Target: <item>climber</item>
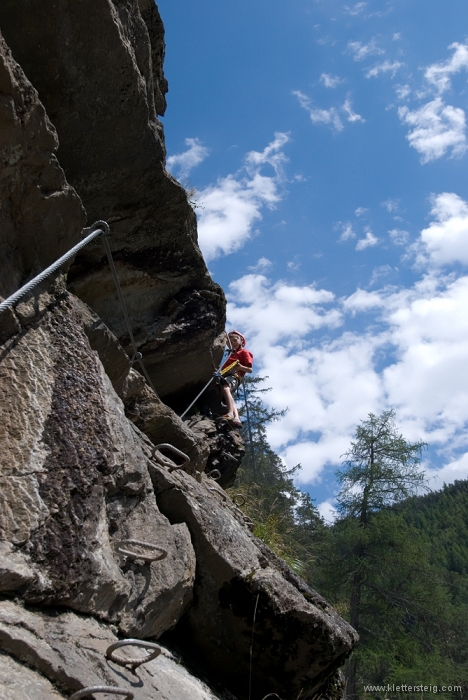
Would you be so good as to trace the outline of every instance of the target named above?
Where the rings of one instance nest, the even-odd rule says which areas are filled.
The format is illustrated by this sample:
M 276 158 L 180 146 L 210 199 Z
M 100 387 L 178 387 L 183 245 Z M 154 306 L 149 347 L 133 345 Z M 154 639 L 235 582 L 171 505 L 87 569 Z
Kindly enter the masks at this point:
M 249 351 L 245 349 L 246 342 L 244 336 L 236 330 L 227 333 L 227 345 L 231 351 L 231 353 L 221 368 L 222 377 L 220 381 L 222 397 L 223 402 L 227 408 L 227 412 L 222 418 L 230 420 L 234 426 L 239 427 L 242 425 L 234 400 L 233 395 L 238 388 L 241 381 L 245 374 L 252 372 L 253 356 Z

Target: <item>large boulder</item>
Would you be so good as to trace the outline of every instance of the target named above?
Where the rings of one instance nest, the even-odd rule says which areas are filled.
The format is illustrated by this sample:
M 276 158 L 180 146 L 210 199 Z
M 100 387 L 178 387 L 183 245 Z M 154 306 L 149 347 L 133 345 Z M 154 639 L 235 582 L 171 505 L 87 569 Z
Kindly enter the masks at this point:
M 110 645 L 119 641 L 111 627 L 90 618 L 86 619 L 69 612 L 55 614 L 48 611 L 34 612 L 9 601 L 2 601 L 0 605 L 0 675 L 1 700 L 57 700 L 70 697 L 71 693 L 92 686 L 109 686 L 129 689 L 138 700 L 233 700 L 229 694 L 216 692 L 190 673 L 180 664 L 180 660 L 162 646 L 160 655 L 155 659 L 138 667 L 135 673 L 106 658 L 106 651 Z M 142 658 L 148 653 L 141 649 L 125 647 L 118 652 L 120 657 Z
M 239 699 L 250 698 L 260 700 L 269 693 L 276 693 L 284 700 L 310 700 L 320 694 L 326 697 L 330 679 L 352 650 L 358 639 L 356 632 L 335 612 L 321 596 L 311 589 L 265 546 L 251 534 L 248 521 L 237 506 L 205 475 L 200 483 L 187 474 L 168 471 L 155 464 L 149 464 L 159 507 L 172 523 L 186 523 L 190 531 L 197 561 L 194 601 L 178 625 L 168 638 L 187 657 L 203 663 L 211 677 L 221 682 Z
M 92 350 L 82 324 L 81 303 L 69 294 L 60 300 L 54 299 L 33 323 L 22 307 L 44 307 L 36 298 L 18 305 L 17 316 L 29 322 L 3 345 L 2 370 L 0 374 L 2 445 L 0 456 L 0 538 L 4 543 L 0 566 L 0 589 L 4 592 L 16 591 L 26 600 L 36 604 L 63 605 L 116 623 L 123 633 L 141 636 L 157 636 L 176 624 L 192 597 L 195 561 L 189 534 L 185 525 L 172 526 L 158 510 L 147 467 L 150 450 L 141 435 L 125 417 L 122 402 L 117 396 L 96 353 Z M 162 548 L 168 555 L 160 561 L 131 560 L 117 553 L 116 542 L 127 539 L 145 541 Z
M 38 91 L 60 139 L 59 159 L 70 183 L 77 189 L 87 210 L 89 222 L 105 218 L 111 226 L 110 242 L 137 343 L 158 393 L 174 406 L 183 404 L 187 391 L 192 397 L 218 365 L 224 345 L 219 337 L 225 322 L 225 302 L 222 290 L 211 280 L 197 243 L 196 218 L 184 190 L 165 170 L 165 153 L 162 126 L 155 113 L 164 111 L 164 94 L 167 88 L 162 69 L 164 34 L 156 5 L 148 0 L 140 0 L 142 15 L 137 0 L 81 0 L 75 4 L 49 0 L 2 0 L 0 7 L 0 26 L 15 56 Z M 118 337 L 130 355 L 129 338 L 101 241 L 95 242 L 78 256 L 69 276 L 70 289 L 91 306 Z

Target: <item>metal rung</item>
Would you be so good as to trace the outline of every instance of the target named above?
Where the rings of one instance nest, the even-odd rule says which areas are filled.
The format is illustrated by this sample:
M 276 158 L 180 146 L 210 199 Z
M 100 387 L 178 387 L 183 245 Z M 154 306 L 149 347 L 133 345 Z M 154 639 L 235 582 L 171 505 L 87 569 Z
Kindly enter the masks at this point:
M 167 550 L 157 545 L 145 541 L 141 541 L 133 539 L 125 539 L 115 543 L 116 548 L 119 553 L 123 554 L 132 559 L 141 559 L 147 562 L 151 562 L 161 560 L 167 557 Z M 133 552 L 122 547 L 127 545 L 133 545 L 143 547 L 148 549 L 157 550 L 158 554 L 142 554 L 138 552 Z
M 154 447 L 152 452 L 152 456 L 160 465 L 168 467 L 172 471 L 176 469 L 182 469 L 186 467 L 190 462 L 189 456 L 184 453 L 180 450 L 176 448 L 172 445 L 168 443 L 162 443 Z M 183 463 L 178 465 L 167 461 L 167 459 L 164 459 L 164 455 L 160 456 L 155 453 L 159 450 L 160 452 L 163 448 L 170 452 L 183 459 Z
M 154 659 L 161 654 L 161 650 L 160 646 L 154 643 L 136 639 L 126 639 L 114 643 L 109 646 L 106 651 L 106 657 L 122 667 L 130 666 L 133 672 L 137 667 Z M 114 653 L 116 649 L 123 647 L 124 646 L 134 646 L 146 649 L 154 649 L 146 657 L 140 658 L 124 658 Z
M 215 492 L 219 495 L 220 495 L 223 501 L 225 502 L 227 499 L 227 498 L 226 494 L 225 494 L 217 488 L 213 487 L 209 487 L 209 490 Z
M 247 527 L 251 530 L 253 530 L 255 526 L 251 519 L 246 516 L 244 516 L 244 522 Z
M 233 503 L 239 507 L 242 507 L 244 504 L 245 506 L 246 501 L 245 497 L 241 494 L 235 494 L 232 499 Z
M 217 481 L 221 478 L 221 472 L 217 469 L 215 469 L 209 472 L 209 477 Z
M 104 693 L 122 696 L 125 696 L 124 700 L 134 700 L 134 694 L 129 690 L 121 688 L 108 686 L 90 686 L 78 691 L 71 696 L 68 700 L 78 700 L 85 697 L 95 693 Z

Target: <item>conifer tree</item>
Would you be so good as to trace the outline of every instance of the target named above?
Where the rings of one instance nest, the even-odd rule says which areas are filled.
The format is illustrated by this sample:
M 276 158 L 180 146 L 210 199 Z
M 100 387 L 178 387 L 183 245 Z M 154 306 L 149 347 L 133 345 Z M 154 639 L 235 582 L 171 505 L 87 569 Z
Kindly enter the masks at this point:
M 360 634 L 362 625 L 361 619 L 363 586 L 372 586 L 370 569 L 376 558 L 384 554 L 383 545 L 386 539 L 387 547 L 397 546 L 392 534 L 388 540 L 380 527 L 369 530 L 373 516 L 388 507 L 420 491 L 425 485 L 425 476 L 420 467 L 421 453 L 426 444 L 421 441 L 410 443 L 398 432 L 395 422 L 395 413 L 391 409 L 376 417 L 373 413 L 357 427 L 355 438 L 345 456 L 344 467 L 337 474 L 341 489 L 337 498 L 338 510 L 347 523 L 345 539 L 352 552 L 351 586 L 349 608 L 349 621 Z M 356 654 L 349 662 L 347 670 L 347 698 L 356 697 L 356 681 L 357 659 Z M 398 544 L 401 551 L 405 539 Z M 380 598 L 385 597 L 381 588 Z M 376 583 L 374 575 L 374 589 Z

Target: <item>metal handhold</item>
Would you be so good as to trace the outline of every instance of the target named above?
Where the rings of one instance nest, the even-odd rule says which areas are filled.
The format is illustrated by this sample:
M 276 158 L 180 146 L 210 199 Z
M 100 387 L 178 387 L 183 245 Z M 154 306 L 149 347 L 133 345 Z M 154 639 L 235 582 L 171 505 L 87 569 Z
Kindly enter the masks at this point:
M 161 650 L 160 646 L 154 643 L 136 639 L 126 639 L 114 643 L 109 646 L 106 651 L 106 657 L 121 666 L 129 666 L 133 672 L 137 667 L 154 659 L 161 654 Z M 134 646 L 146 649 L 154 649 L 146 657 L 140 658 L 125 658 L 114 654 L 115 650 L 124 646 Z
M 168 443 L 162 443 L 154 447 L 152 452 L 152 456 L 160 465 L 168 467 L 172 471 L 178 469 L 182 469 L 186 467 L 190 462 L 189 456 L 184 453 L 180 450 L 176 448 L 172 445 Z M 169 462 L 165 459 L 163 454 L 162 458 L 156 454 L 157 450 L 162 451 L 160 450 L 165 449 L 170 452 L 171 452 L 184 460 L 182 464 L 177 465 Z
M 129 690 L 121 688 L 108 686 L 91 686 L 83 689 L 74 693 L 68 700 L 78 700 L 85 697 L 95 693 L 104 693 L 116 695 L 125 696 L 124 700 L 134 700 L 134 694 Z
M 147 562 L 151 562 L 161 560 L 167 557 L 167 550 L 157 545 L 144 541 L 132 539 L 125 539 L 115 543 L 116 548 L 119 553 L 123 554 L 132 559 L 141 559 Z M 143 554 L 126 549 L 121 546 L 132 545 L 148 548 L 147 549 L 157 550 L 158 554 Z
M 255 526 L 253 522 L 246 516 L 244 516 L 244 522 L 247 527 L 251 530 L 253 530 Z
M 215 469 L 209 472 L 209 476 L 213 479 L 217 481 L 218 480 L 221 478 L 221 472 L 217 469 Z
M 223 501 L 226 502 L 227 498 L 226 494 L 225 494 L 217 488 L 213 487 L 209 487 L 209 490 L 215 492 L 219 495 L 220 495 Z
M 269 693 L 268 695 L 264 696 L 265 697 L 261 700 L 267 700 L 267 698 L 278 698 L 278 700 L 283 700 L 275 693 Z
M 232 500 L 234 504 L 240 507 L 243 507 L 241 506 L 245 505 L 246 501 L 245 497 L 241 494 L 237 494 L 233 496 Z

